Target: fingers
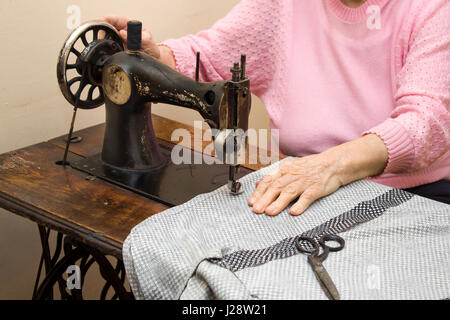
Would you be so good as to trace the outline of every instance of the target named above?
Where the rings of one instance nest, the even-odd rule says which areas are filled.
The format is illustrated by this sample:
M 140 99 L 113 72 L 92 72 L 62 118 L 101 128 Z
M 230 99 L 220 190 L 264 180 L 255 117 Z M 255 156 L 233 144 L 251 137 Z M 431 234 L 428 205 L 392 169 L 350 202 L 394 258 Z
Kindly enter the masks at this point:
M 127 42 L 127 24 L 130 19 L 124 16 L 116 15 L 111 15 L 105 16 L 100 19 L 111 24 L 117 29 L 120 36 L 126 48 Z M 144 28 L 143 27 L 141 41 L 142 51 L 158 59 L 160 58 L 160 52 L 159 48 L 154 41 L 151 32 Z M 99 31 L 99 37 L 100 39 L 104 38 L 105 33 L 103 31 Z
M 305 211 L 312 203 L 326 195 L 314 188 L 315 187 L 311 187 L 307 189 L 301 195 L 299 199 L 290 209 L 290 214 L 296 216 L 300 215 L 305 212 Z
M 249 205 L 252 206 L 256 203 L 256 201 L 262 197 L 262 196 L 266 191 L 269 185 L 278 178 L 281 177 L 281 173 L 278 169 L 273 172 L 266 175 L 259 181 L 257 182 L 255 191 L 253 193 L 249 199 L 248 202 Z
M 142 48 L 144 52 L 152 56 L 157 59 L 160 59 L 161 55 L 160 50 L 156 43 L 154 42 L 152 34 L 147 30 L 143 28 L 142 39 Z
M 265 213 L 272 216 L 278 214 L 282 211 L 294 200 L 299 197 L 295 204 L 289 210 L 291 215 L 300 215 L 315 201 L 336 191 L 342 184 L 339 173 L 334 166 L 330 166 L 330 160 L 328 154 L 323 153 L 302 158 L 295 158 L 287 160 L 279 165 L 277 170 L 265 176 L 256 184 L 256 188 L 248 202 L 255 213 Z
M 273 188 L 268 188 L 268 189 L 261 198 L 257 200 L 255 204 L 253 206 L 253 212 L 256 213 L 260 214 L 264 213 L 267 207 L 268 206 L 278 197 L 281 192 L 281 189 L 271 187 Z
M 121 30 L 120 29 L 119 34 L 121 37 L 125 46 L 126 46 L 127 42 L 127 31 L 125 30 Z
M 271 183 L 267 188 L 264 194 L 255 201 L 253 205 L 253 211 L 256 213 L 267 213 L 266 208 L 270 206 L 279 196 L 282 193 L 298 195 L 300 191 L 300 185 L 297 183 L 295 183 L 296 177 L 289 175 L 284 175 L 279 178 Z
M 151 32 L 144 28 L 142 30 L 142 37 L 141 37 L 143 42 L 152 43 L 154 43 L 152 34 L 151 33 Z
M 101 18 L 104 21 L 114 26 L 118 31 L 127 29 L 127 24 L 129 20 L 127 17 L 113 14 L 111 15 L 105 16 Z
M 293 201 L 298 197 L 299 197 L 298 201 L 290 208 L 290 214 L 296 216 L 301 214 L 314 202 L 330 193 L 321 188 L 316 185 L 308 185 L 300 182 L 297 177 L 288 175 L 280 177 L 278 180 L 273 180 L 274 175 L 268 175 L 259 182 L 257 189 L 252 196 L 256 197 L 257 200 L 250 198 L 248 203 L 253 207 L 253 212 L 258 214 L 265 213 L 270 216 L 278 215 L 282 211 Z M 250 204 L 251 200 L 254 204 Z
M 113 14 L 112 15 L 108 15 L 101 18 L 101 20 L 102 20 L 112 25 L 119 33 L 121 37 L 124 42 L 126 41 L 126 36 L 127 24 L 129 20 L 127 17 Z M 101 31 L 100 29 L 98 37 L 99 39 L 103 39 L 105 37 L 105 33 L 102 29 Z M 125 37 L 123 36 L 125 33 Z
M 266 208 L 265 211 L 267 215 L 272 216 L 278 215 L 282 211 L 293 201 L 297 198 L 300 193 L 300 190 L 294 192 L 290 190 L 287 190 L 282 192 L 279 196 L 276 201 L 275 201 Z
M 153 38 L 151 34 L 148 30 L 144 29 L 143 29 L 142 33 L 141 42 L 141 51 L 142 51 L 149 55 L 155 57 L 153 58 L 159 59 L 160 57 L 160 52 L 159 48 L 153 40 Z M 119 33 L 126 48 L 127 42 L 127 31 L 125 30 L 120 30 Z

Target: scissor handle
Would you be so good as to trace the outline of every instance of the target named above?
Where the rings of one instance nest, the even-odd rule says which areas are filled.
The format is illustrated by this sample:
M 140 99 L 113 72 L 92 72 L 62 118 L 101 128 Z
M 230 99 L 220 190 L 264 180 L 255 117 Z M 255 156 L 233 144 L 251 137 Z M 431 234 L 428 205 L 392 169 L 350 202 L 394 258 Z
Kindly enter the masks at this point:
M 295 243 L 297 248 L 300 252 L 313 255 L 317 255 L 319 252 L 319 244 L 312 238 L 305 236 L 300 236 L 296 239 Z M 306 241 L 310 243 L 313 248 L 313 250 L 309 250 L 304 248 L 300 242 L 302 241 Z
M 320 261 L 324 261 L 327 257 L 329 252 L 334 252 L 342 250 L 345 246 L 345 242 L 343 238 L 337 235 L 333 234 L 326 234 L 320 238 L 318 242 L 310 237 L 304 236 L 300 236 L 296 239 L 295 243 L 298 250 L 303 253 L 310 254 L 311 258 L 315 258 L 316 257 L 320 259 Z M 306 249 L 301 245 L 300 241 L 307 241 L 313 246 L 313 250 Z M 325 244 L 328 241 L 334 241 L 340 244 L 336 247 L 331 247 Z M 320 252 L 319 243 L 323 250 L 321 254 L 318 253 Z
M 319 243 L 323 249 L 328 248 L 328 249 L 330 252 L 334 252 L 339 251 L 343 249 L 345 245 L 345 240 L 341 237 L 335 234 L 326 234 L 319 239 Z M 331 247 L 327 245 L 326 244 L 327 241 L 333 241 L 339 243 L 339 246 L 335 247 Z

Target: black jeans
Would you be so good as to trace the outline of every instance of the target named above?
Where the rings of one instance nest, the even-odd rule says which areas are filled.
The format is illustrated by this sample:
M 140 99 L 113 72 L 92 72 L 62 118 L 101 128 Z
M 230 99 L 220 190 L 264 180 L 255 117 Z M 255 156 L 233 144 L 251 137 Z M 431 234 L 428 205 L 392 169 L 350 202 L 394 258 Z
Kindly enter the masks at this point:
M 448 204 L 450 204 L 450 180 L 441 180 L 436 182 L 428 184 L 407 189 L 404 190 L 414 194 Z

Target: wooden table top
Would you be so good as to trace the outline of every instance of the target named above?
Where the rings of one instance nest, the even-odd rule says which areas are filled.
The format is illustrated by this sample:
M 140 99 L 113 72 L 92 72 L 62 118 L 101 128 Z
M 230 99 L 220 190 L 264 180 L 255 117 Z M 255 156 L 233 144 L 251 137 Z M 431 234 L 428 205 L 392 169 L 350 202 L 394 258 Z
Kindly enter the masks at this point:
M 105 254 L 113 255 L 121 259 L 122 244 L 132 228 L 152 215 L 167 210 L 167 206 L 99 179 L 92 181 L 86 179 L 87 175 L 68 166 L 64 167 L 55 163 L 62 159 L 65 144 L 63 136 L 52 140 L 0 155 L 0 206 L 10 211 L 68 235 L 77 240 L 100 249 Z M 71 144 L 68 162 L 101 153 L 103 140 L 104 124 L 78 131 L 73 135 L 83 137 L 82 143 Z M 193 133 L 192 127 L 153 114 L 153 122 L 156 135 L 159 139 L 169 142 L 174 129 L 181 127 Z M 256 170 L 264 166 L 246 164 L 245 167 Z M 204 142 L 203 148 L 209 143 Z

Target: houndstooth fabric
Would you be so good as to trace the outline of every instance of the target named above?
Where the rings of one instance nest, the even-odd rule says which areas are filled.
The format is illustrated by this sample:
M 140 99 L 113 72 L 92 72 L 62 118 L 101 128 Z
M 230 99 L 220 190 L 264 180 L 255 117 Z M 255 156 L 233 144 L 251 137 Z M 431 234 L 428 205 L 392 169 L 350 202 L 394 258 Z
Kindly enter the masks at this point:
M 247 203 L 256 181 L 273 168 L 276 164 L 240 179 L 245 193 L 238 196 L 231 195 L 225 186 L 209 194 L 203 194 L 184 204 L 151 217 L 134 228 L 124 243 L 123 256 L 128 278 L 134 294 L 139 299 L 327 299 L 307 262 L 306 256 L 295 249 L 294 241 L 300 234 L 317 238 L 324 234 L 337 233 L 345 239 L 346 245 L 342 251 L 330 253 L 324 264 L 340 293 L 342 299 L 441 299 L 450 297 L 450 206 L 364 180 L 345 186 L 333 194 L 314 203 L 303 215 L 296 217 L 289 215 L 287 210 L 275 217 L 253 214 Z
M 398 189 L 392 189 L 372 200 L 360 203 L 354 208 L 308 231 L 303 233 L 299 236 L 292 237 L 285 239 L 273 246 L 258 250 L 247 250 L 234 252 L 218 260 L 212 259 L 210 260 L 232 271 L 238 271 L 245 268 L 259 265 L 277 259 L 288 257 L 298 253 L 295 243 L 298 237 L 305 236 L 318 241 L 322 236 L 330 234 L 337 234 L 357 225 L 357 224 L 369 221 L 383 214 L 388 208 L 396 206 L 410 199 L 413 195 Z M 308 245 L 310 246 L 304 249 L 311 250 L 311 244 Z

